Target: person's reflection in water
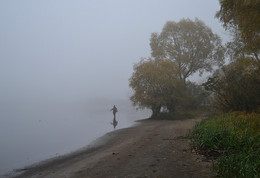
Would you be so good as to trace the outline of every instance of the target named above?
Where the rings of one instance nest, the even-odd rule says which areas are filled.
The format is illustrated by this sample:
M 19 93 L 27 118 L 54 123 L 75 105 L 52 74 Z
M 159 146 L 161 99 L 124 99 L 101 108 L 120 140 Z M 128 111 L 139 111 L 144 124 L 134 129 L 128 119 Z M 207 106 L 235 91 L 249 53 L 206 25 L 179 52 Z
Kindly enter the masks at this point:
M 118 122 L 115 118 L 114 116 L 113 122 L 110 123 L 113 125 L 114 129 L 115 129 L 118 123 Z

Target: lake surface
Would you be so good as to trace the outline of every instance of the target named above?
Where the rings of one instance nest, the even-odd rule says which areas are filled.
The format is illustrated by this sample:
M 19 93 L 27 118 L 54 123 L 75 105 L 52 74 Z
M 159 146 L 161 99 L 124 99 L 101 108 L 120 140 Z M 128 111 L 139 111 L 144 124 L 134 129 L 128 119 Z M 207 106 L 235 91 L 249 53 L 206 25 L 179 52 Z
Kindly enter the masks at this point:
M 96 100 L 91 100 L 85 101 L 63 102 L 4 102 L 0 103 L 0 176 L 14 170 L 47 159 L 66 154 L 79 149 L 87 145 L 92 141 L 108 132 L 115 130 L 111 124 L 113 120 L 113 115 L 110 111 L 114 104 L 117 106 L 119 111 L 117 115 L 118 125 L 116 129 L 124 128 L 133 125 L 135 120 L 143 119 L 150 116 L 150 112 L 146 111 L 136 111 L 131 105 L 130 101 L 123 101 L 123 100 L 111 103 L 111 101 L 102 99 Z

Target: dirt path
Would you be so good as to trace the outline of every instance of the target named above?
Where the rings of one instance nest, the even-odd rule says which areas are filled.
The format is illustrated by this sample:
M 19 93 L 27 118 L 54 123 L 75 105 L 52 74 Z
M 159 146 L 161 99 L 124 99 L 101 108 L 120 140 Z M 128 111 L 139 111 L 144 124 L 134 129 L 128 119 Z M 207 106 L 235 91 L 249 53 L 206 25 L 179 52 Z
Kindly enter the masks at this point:
M 119 130 L 107 134 L 105 137 L 111 137 L 107 143 L 94 149 L 90 149 L 66 156 L 35 167 L 28 168 L 22 175 L 17 177 L 21 178 L 83 178 L 88 177 L 93 178 L 98 177 L 102 178 L 107 177 L 174 177 L 178 178 L 185 177 L 189 178 L 194 177 L 202 178 L 205 177 L 212 177 L 209 167 L 210 163 L 203 161 L 203 158 L 192 151 L 190 147 L 190 141 L 185 137 L 200 119 L 189 119 L 191 120 L 157 121 L 145 120 L 141 122 L 141 124 L 135 127 Z

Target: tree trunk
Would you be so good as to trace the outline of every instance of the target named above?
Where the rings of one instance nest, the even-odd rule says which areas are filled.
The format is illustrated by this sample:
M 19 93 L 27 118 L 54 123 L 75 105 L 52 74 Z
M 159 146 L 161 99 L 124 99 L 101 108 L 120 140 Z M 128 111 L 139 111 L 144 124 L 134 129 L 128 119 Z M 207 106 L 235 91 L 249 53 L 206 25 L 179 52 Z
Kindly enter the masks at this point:
M 158 116 L 160 112 L 161 108 L 161 106 L 154 106 L 150 109 L 152 109 L 152 114 L 151 118 L 156 118 L 156 116 Z
M 167 106 L 168 111 L 171 113 L 175 111 L 175 108 L 173 104 L 171 104 Z

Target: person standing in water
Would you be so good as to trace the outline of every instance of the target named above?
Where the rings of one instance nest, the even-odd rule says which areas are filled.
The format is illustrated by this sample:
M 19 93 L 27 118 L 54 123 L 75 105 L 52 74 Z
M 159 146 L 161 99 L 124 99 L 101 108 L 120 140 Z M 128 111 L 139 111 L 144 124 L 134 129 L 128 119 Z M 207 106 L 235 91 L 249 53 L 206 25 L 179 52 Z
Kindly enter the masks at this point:
M 113 111 L 114 118 L 116 118 L 116 114 L 118 111 L 118 110 L 115 105 L 114 105 L 112 109 L 109 111 Z

